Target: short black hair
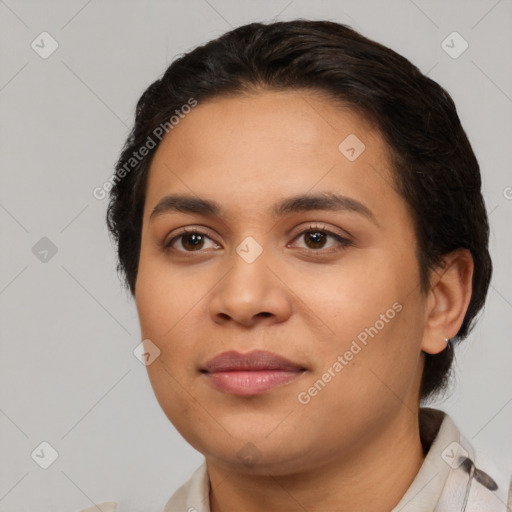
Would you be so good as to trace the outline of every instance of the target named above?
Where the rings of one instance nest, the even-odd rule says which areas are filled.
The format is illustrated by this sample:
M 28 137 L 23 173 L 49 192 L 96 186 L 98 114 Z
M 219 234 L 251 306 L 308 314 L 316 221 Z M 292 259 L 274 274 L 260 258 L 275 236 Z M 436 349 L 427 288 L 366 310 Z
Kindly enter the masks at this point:
M 135 295 L 147 177 L 151 161 L 161 139 L 154 136 L 160 126 L 169 127 L 169 120 L 192 100 L 202 102 L 215 97 L 256 93 L 260 90 L 305 90 L 322 94 L 336 102 L 348 105 L 376 126 L 389 149 L 395 186 L 408 205 L 414 222 L 422 293 L 429 291 L 431 271 L 442 263 L 445 255 L 459 248 L 469 249 L 474 262 L 471 299 L 460 329 L 444 351 L 435 355 L 425 354 L 420 397 L 425 399 L 446 388 L 453 357 L 453 345 L 468 336 L 478 313 L 484 305 L 492 273 L 492 264 L 488 249 L 489 229 L 487 214 L 481 191 L 481 177 L 478 163 L 449 93 L 405 58 L 389 48 L 363 36 L 348 26 L 330 21 L 297 20 L 268 23 L 251 23 L 234 29 L 176 58 L 161 77 L 148 87 L 137 102 L 135 122 L 117 163 L 107 213 L 108 228 L 117 245 L 118 269 L 131 293 Z M 133 155 L 151 139 L 153 143 L 143 159 Z

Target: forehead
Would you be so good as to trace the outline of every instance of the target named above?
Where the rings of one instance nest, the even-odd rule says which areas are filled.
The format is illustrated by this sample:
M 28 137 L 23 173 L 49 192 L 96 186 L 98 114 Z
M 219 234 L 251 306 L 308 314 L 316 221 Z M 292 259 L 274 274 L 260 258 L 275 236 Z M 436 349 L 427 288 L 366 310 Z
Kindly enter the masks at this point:
M 146 193 L 146 218 L 165 193 L 176 193 L 212 198 L 222 205 L 226 213 L 268 208 L 271 202 L 274 206 L 279 198 L 302 195 L 309 192 L 335 192 L 370 205 L 379 199 L 397 199 L 388 156 L 388 149 L 377 130 L 367 121 L 348 107 L 307 91 L 268 91 L 252 95 L 215 98 L 199 104 L 180 120 L 163 139 L 155 154 L 150 168 Z

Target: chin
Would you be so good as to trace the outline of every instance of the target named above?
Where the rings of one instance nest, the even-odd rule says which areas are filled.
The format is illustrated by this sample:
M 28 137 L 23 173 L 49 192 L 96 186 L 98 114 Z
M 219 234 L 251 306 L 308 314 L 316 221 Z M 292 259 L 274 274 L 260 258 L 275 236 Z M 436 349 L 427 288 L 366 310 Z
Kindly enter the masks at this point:
M 211 450 L 200 450 L 206 458 L 206 459 L 227 470 L 250 475 L 273 476 L 280 476 L 293 474 L 298 472 L 305 462 L 303 459 L 305 450 L 294 451 L 291 446 L 288 449 L 278 442 L 276 443 L 267 443 L 265 447 L 248 441 L 240 445 L 238 450 L 233 450 L 233 444 L 226 446 L 213 445 Z

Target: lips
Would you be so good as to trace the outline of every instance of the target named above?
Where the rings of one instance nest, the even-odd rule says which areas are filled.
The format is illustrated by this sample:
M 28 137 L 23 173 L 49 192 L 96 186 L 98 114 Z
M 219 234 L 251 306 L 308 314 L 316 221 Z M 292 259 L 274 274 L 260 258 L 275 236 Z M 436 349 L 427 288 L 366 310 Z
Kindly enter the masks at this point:
M 207 362 L 204 368 L 204 370 L 210 373 L 243 370 L 253 371 L 266 370 L 276 370 L 289 371 L 306 370 L 302 366 L 271 352 L 258 350 L 244 354 L 234 351 L 224 352 Z
M 307 370 L 303 366 L 271 352 L 257 350 L 244 354 L 234 351 L 224 352 L 207 362 L 201 370 L 204 375 L 215 388 L 226 393 L 245 396 L 263 394 L 277 387 L 288 383 L 302 375 Z

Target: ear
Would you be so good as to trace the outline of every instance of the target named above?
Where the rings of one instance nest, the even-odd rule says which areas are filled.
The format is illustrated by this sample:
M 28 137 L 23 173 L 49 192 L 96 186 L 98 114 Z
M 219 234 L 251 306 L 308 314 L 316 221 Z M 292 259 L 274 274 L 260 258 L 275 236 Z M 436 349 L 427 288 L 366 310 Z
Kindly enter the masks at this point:
M 474 263 L 470 251 L 466 249 L 458 249 L 445 256 L 441 265 L 432 271 L 425 315 L 425 330 L 421 347 L 424 352 L 431 354 L 437 354 L 446 348 L 445 338 L 451 339 L 456 335 L 462 324 L 471 298 Z

